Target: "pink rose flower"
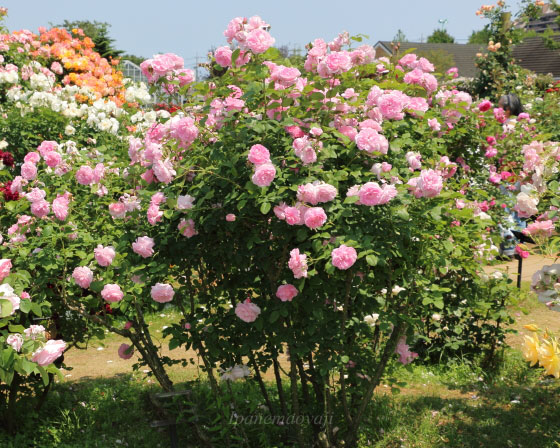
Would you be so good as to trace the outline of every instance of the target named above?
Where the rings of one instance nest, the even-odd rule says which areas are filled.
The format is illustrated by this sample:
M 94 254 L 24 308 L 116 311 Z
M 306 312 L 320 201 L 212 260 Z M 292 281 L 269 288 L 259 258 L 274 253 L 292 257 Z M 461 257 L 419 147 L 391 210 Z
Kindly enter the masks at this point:
M 0 282 L 4 280 L 10 273 L 11 267 L 12 269 L 12 264 L 11 259 L 0 259 Z
M 154 251 L 153 248 L 155 243 L 153 239 L 147 236 L 138 237 L 136 241 L 132 243 L 132 247 L 133 251 L 144 258 L 147 258 L 153 255 Z
M 127 330 L 131 328 L 133 324 L 132 321 L 127 321 L 122 329 Z
M 396 186 L 384 184 L 381 188 L 377 182 L 368 182 L 361 187 L 358 194 L 360 203 L 364 205 L 372 206 L 385 204 L 395 197 L 397 194 Z
M 431 169 L 427 170 L 423 170 L 421 171 L 419 180 L 416 187 L 420 190 L 422 197 L 434 197 L 438 195 L 441 191 L 443 187 L 443 178 L 435 171 Z
M 231 213 L 226 215 L 226 221 L 229 222 L 234 222 L 236 219 L 236 215 Z
M 431 118 L 433 119 L 428 119 L 428 125 L 433 131 L 437 131 L 437 132 L 441 130 L 441 125 L 436 118 Z
M 24 162 L 29 162 L 35 164 L 36 164 L 41 160 L 41 156 L 36 152 L 28 152 L 24 158 Z
M 94 255 L 96 260 L 101 266 L 105 267 L 109 266 L 112 262 L 116 254 L 114 248 L 110 246 L 105 247 L 100 244 L 94 250 Z
M 21 175 L 24 179 L 29 180 L 34 180 L 37 175 L 37 168 L 35 164 L 31 162 L 25 162 L 21 167 Z
M 188 237 L 186 238 L 190 238 L 198 234 L 197 230 L 196 232 L 194 221 L 191 219 L 186 220 L 182 219 L 181 220 L 178 226 L 179 231 L 181 231 L 182 235 Z
M 132 358 L 134 351 L 135 350 L 131 349 L 131 345 L 123 343 L 119 346 L 118 351 L 118 355 L 121 359 L 125 359 L 126 360 Z
M 284 302 L 288 301 L 292 301 L 294 297 L 298 295 L 299 291 L 296 287 L 290 284 L 285 284 L 287 285 L 282 285 L 278 287 L 276 294 L 276 295 L 280 300 Z
M 276 174 L 276 168 L 270 163 L 266 163 L 257 166 L 255 172 L 252 177 L 252 182 L 256 185 L 260 187 L 265 187 L 270 185 L 274 179 Z
M 307 277 L 307 255 L 300 253 L 299 249 L 295 248 L 290 253 L 290 258 L 288 263 L 288 267 L 292 270 L 295 278 Z
M 181 210 L 185 210 L 192 209 L 194 205 L 193 204 L 193 200 L 194 202 L 195 198 L 189 195 L 179 195 L 177 198 L 177 209 Z
M 325 223 L 327 219 L 327 215 L 321 207 L 314 207 L 306 210 L 304 216 L 304 223 L 307 227 L 311 229 L 315 229 L 321 227 Z
M 93 273 L 86 265 L 81 267 L 76 267 L 73 272 L 72 276 L 77 284 L 82 288 L 87 289 L 90 285 L 93 279 Z
M 38 218 L 42 218 L 48 215 L 48 214 L 50 210 L 50 205 L 47 201 L 43 200 L 38 200 L 40 201 L 33 202 L 31 205 L 31 213 Z
M 61 156 L 58 152 L 52 151 L 47 153 L 46 153 L 44 157 L 45 163 L 50 167 L 55 167 L 59 165 L 62 161 L 62 157 Z
M 388 142 L 386 138 L 375 130 L 371 128 L 364 128 L 356 135 L 355 140 L 357 145 L 360 150 L 364 150 L 369 153 L 375 152 L 379 152 L 383 154 L 387 154 L 388 148 Z
M 54 213 L 56 218 L 61 221 L 65 221 L 67 217 L 68 213 L 69 203 L 69 194 L 68 192 L 63 195 L 58 195 L 56 199 L 54 199 L 52 206 L 53 213 Z
M 488 100 L 484 100 L 479 104 L 478 109 L 482 112 L 488 111 L 492 106 L 492 103 Z
M 119 285 L 115 284 L 106 284 L 101 292 L 101 295 L 104 300 L 111 303 L 115 302 L 119 302 L 125 296 L 121 289 Z
M 121 202 L 117 202 L 109 204 L 108 208 L 111 215 L 114 219 L 121 219 L 125 217 L 127 212 L 127 210 L 125 204 Z
M 347 270 L 356 262 L 357 258 L 357 254 L 356 250 L 352 247 L 347 246 L 343 244 L 339 247 L 335 249 L 331 252 L 331 256 L 332 264 L 337 268 L 341 270 Z
M 257 318 L 261 311 L 259 307 L 255 304 L 250 301 L 250 299 L 246 299 L 243 303 L 238 303 L 235 309 L 235 314 L 242 320 L 247 323 L 254 322 Z
M 24 330 L 25 335 L 29 338 L 33 340 L 36 340 L 38 336 L 40 336 L 44 335 L 45 330 L 44 326 L 40 325 L 30 325 L 30 327 Z
M 409 347 L 406 343 L 406 336 L 403 336 L 399 341 L 395 350 L 395 353 L 399 355 L 399 361 L 404 365 L 408 364 L 414 360 L 419 355 L 414 352 L 410 352 Z
M 216 63 L 222 67 L 226 68 L 231 66 L 232 56 L 232 50 L 227 46 L 223 46 L 217 48 L 214 53 L 214 58 L 215 56 Z
M 274 44 L 275 40 L 268 32 L 262 29 L 256 29 L 251 31 L 247 37 L 246 42 L 247 46 L 253 53 L 258 54 L 263 53 Z
M 161 221 L 163 216 L 163 211 L 160 210 L 159 206 L 155 204 L 151 204 L 148 209 L 147 212 L 147 219 L 150 225 L 154 226 L 156 223 Z
M 532 235 L 540 237 L 551 237 L 555 230 L 554 224 L 552 220 L 544 220 L 542 221 L 536 221 L 528 225 L 526 229 L 522 230 L 525 235 Z
M 94 175 L 93 170 L 91 167 L 84 165 L 79 168 L 75 175 L 76 179 L 80 185 L 89 185 L 94 182 Z
M 44 141 L 38 146 L 37 150 L 39 151 L 40 155 L 44 157 L 48 152 L 57 151 L 59 146 L 57 142 L 53 141 Z
M 252 146 L 249 152 L 248 156 L 248 160 L 252 163 L 256 165 L 260 165 L 271 162 L 269 150 L 262 145 L 258 144 Z
M 302 218 L 300 209 L 297 207 L 285 207 L 283 212 L 284 214 L 284 218 L 282 219 L 285 219 L 288 225 L 301 225 L 302 223 Z
M 156 283 L 156 285 L 152 286 L 151 291 L 151 296 L 153 300 L 160 303 L 164 303 L 169 302 L 173 299 L 174 293 L 172 286 L 168 284 Z
M 12 348 L 18 352 L 20 352 L 24 341 L 23 342 L 23 337 L 19 334 L 11 334 L 6 338 L 6 343 L 12 346 Z
M 66 343 L 62 340 L 50 340 L 46 342 L 44 347 L 40 349 L 33 353 L 31 361 L 36 362 L 39 366 L 45 366 L 50 364 L 60 357 L 64 351 L 66 347 Z

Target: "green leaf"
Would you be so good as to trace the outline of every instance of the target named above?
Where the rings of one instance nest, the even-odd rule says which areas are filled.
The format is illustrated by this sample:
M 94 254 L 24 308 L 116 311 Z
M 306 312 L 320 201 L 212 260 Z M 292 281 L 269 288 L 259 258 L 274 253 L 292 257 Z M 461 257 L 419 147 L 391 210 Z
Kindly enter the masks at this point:
M 31 300 L 25 299 L 24 299 L 20 301 L 20 308 L 21 312 L 26 313 L 28 313 L 31 309 L 31 304 L 32 304 Z
M 178 339 L 174 338 L 170 340 L 169 345 L 169 350 L 173 350 L 181 345 L 181 341 Z
M 261 204 L 260 210 L 262 214 L 266 214 L 270 211 L 271 207 L 271 204 L 267 202 L 265 202 Z
M 104 287 L 104 283 L 101 281 L 95 281 L 90 284 L 90 289 L 95 292 L 99 293 L 103 288 Z
M 279 312 L 277 310 L 273 310 L 269 317 L 269 321 L 270 323 L 274 323 L 280 316 Z
M 366 256 L 366 262 L 371 266 L 376 266 L 378 263 L 378 257 L 372 254 Z
M 345 364 L 349 362 L 349 357 L 347 355 L 343 355 L 341 358 L 341 362 Z
M 0 318 L 6 317 L 11 315 L 13 310 L 12 302 L 6 299 L 0 299 Z

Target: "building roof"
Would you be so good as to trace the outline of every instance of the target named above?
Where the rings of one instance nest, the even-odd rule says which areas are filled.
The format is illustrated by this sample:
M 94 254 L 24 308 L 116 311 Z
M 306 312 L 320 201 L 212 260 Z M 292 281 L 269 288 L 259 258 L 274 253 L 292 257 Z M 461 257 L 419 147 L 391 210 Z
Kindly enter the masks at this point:
M 560 50 L 552 50 L 546 47 L 541 37 L 526 38 L 522 43 L 515 46 L 513 51 L 513 55 L 519 65 L 524 68 L 533 71 L 538 74 L 546 74 L 551 73 L 556 78 L 560 78 Z M 560 42 L 560 36 L 555 36 L 554 39 L 556 42 Z
M 424 43 L 404 42 L 400 44 L 400 51 L 403 52 L 413 48 L 419 53 L 442 52 L 449 53 L 453 58 L 454 64 L 458 69 L 459 76 L 468 77 L 475 77 L 477 73 L 477 69 L 475 65 L 476 53 L 485 52 L 485 46 L 477 44 L 462 44 L 440 43 Z M 392 46 L 390 41 L 379 41 L 373 47 L 382 49 L 387 53 L 392 55 Z

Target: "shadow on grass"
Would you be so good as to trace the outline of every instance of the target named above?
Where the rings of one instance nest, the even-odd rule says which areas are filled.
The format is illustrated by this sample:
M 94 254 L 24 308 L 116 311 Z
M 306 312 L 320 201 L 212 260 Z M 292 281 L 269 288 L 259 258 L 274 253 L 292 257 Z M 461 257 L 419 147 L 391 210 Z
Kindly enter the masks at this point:
M 81 448 L 98 447 L 103 448 L 120 446 L 127 447 L 169 447 L 169 439 L 165 430 L 161 432 L 150 427 L 150 421 L 158 419 L 148 399 L 148 393 L 159 391 L 158 387 L 149 385 L 129 374 L 119 374 L 110 378 L 85 379 L 75 382 L 58 383 L 54 385 L 42 409 L 38 412 L 32 411 L 34 402 L 24 400 L 18 401 L 17 416 L 18 427 L 16 435 L 12 435 L 0 430 L 0 447 L 5 448 L 44 447 Z M 189 440 L 188 427 L 180 427 L 179 432 L 182 440 Z
M 504 385 L 490 388 L 485 393 L 474 393 L 468 398 L 444 398 L 436 396 L 377 396 L 371 408 L 370 425 L 363 435 L 362 446 L 390 447 L 489 447 L 560 448 L 560 386 L 557 384 L 528 387 L 513 387 Z

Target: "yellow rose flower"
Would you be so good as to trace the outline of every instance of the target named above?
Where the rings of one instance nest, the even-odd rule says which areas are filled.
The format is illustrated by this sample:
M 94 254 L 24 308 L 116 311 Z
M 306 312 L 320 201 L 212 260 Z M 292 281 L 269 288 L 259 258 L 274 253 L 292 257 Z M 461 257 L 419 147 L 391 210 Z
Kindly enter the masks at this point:
M 539 347 L 540 345 L 538 335 L 534 334 L 533 336 L 525 336 L 525 342 L 523 348 L 523 355 L 526 361 L 530 362 L 531 367 L 536 364 L 539 360 Z
M 558 379 L 560 378 L 560 351 L 557 342 L 554 340 L 544 340 L 542 344 L 539 349 L 539 362 L 541 366 L 545 369 L 546 373 L 553 376 Z

